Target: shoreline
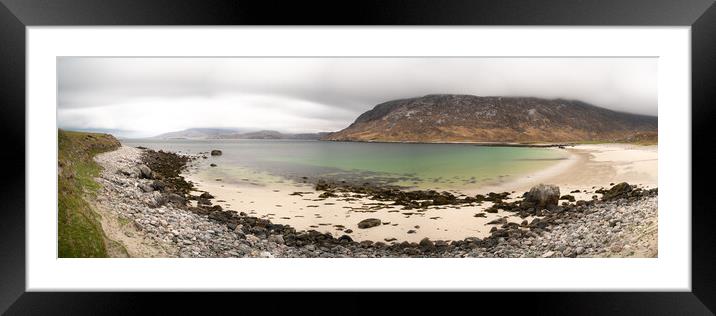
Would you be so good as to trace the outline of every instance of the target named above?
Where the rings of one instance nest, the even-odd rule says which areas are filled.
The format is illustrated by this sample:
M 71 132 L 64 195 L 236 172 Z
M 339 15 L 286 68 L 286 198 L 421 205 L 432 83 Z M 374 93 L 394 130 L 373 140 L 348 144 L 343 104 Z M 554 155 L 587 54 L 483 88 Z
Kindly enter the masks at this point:
M 200 178 L 195 170 L 184 173 L 185 178 L 194 184 L 199 192 L 206 191 L 217 197 L 211 201 L 225 209 L 242 209 L 249 215 L 294 227 L 300 230 L 312 230 L 339 235 L 350 229 L 349 237 L 359 241 L 417 242 L 425 238 L 450 241 L 471 237 L 484 238 L 490 236 L 492 228 L 498 225 L 488 223 L 504 218 L 511 223 L 521 224 L 523 220 L 532 221 L 534 216 L 522 218 L 501 209 L 494 213 L 485 212 L 495 204 L 489 202 L 466 205 L 429 207 L 423 210 L 402 210 L 402 206 L 394 206 L 358 195 L 344 194 L 336 197 L 318 198 L 323 191 L 314 189 L 314 185 L 289 181 L 268 186 L 237 185 Z M 493 192 L 512 192 L 507 201 L 519 200 L 523 192 L 540 183 L 558 184 L 562 195 L 571 195 L 577 200 L 589 201 L 602 195 L 595 191 L 622 182 L 634 182 L 634 176 L 622 177 L 616 173 L 611 177 L 588 177 L 578 184 L 573 178 L 581 178 L 585 171 L 596 175 L 593 169 L 611 169 L 609 164 L 595 164 L 594 152 L 599 152 L 604 145 L 583 145 L 567 149 L 569 157 L 547 168 L 494 185 L 486 185 L 473 189 L 448 191 L 458 194 L 472 195 Z M 378 217 L 385 225 L 365 230 L 356 229 L 358 221 Z M 610 144 L 605 147 L 628 150 L 634 146 L 626 144 Z M 656 187 L 655 182 L 638 186 L 645 189 Z M 649 147 L 638 147 L 639 150 L 650 150 Z M 292 192 L 304 192 L 296 197 Z
M 647 146 L 657 146 L 657 143 L 648 143 L 644 144 L 634 143 L 623 143 L 619 142 L 615 143 L 606 141 L 582 142 L 535 142 L 531 143 L 509 142 L 487 142 L 465 141 L 402 141 L 380 140 L 349 140 L 343 139 L 339 140 L 319 139 L 315 141 L 335 142 L 358 143 L 375 143 L 398 144 L 454 144 L 469 145 L 493 147 L 533 147 L 538 148 L 567 147 L 571 147 L 587 145 L 604 145 L 617 144 L 624 145 Z
M 460 141 L 401 141 L 379 140 L 326 140 L 320 139 L 316 141 L 335 142 L 358 143 L 374 143 L 397 144 L 443 144 L 448 145 L 452 144 L 463 145 L 470 145 L 490 147 L 530 147 L 539 148 L 562 147 L 578 145 L 578 143 L 571 143 L 567 142 L 563 143 L 523 143 L 501 142 L 482 142 Z
M 647 188 L 653 188 L 658 187 L 658 165 L 657 160 L 658 148 L 655 144 L 649 146 L 618 143 L 602 144 L 577 145 L 565 149 L 570 155 L 567 160 L 531 174 L 513 179 L 505 183 L 466 191 L 468 194 L 481 193 L 486 190 L 497 192 L 506 191 L 525 191 L 540 183 L 547 183 L 556 185 L 563 189 L 563 194 L 574 194 L 569 192 L 577 190 L 584 191 L 593 191 L 601 187 L 607 187 L 620 182 L 627 182 Z M 591 195 L 579 194 L 575 198 L 591 199 Z M 627 159 L 618 159 L 618 155 L 634 156 Z
M 588 201 L 581 206 L 572 205 L 567 207 L 572 211 L 561 211 L 530 218 L 531 223 L 508 220 L 487 226 L 490 230 L 486 236 L 476 238 L 472 236 L 450 240 L 424 238 L 417 242 L 390 243 L 367 239 L 359 243 L 346 235 L 336 238 L 337 234 L 330 235 L 313 230 L 303 232 L 281 224 L 273 224 L 271 219 L 254 217 L 250 214 L 238 214 L 231 211 L 207 211 L 203 213 L 187 212 L 195 207 L 175 207 L 168 204 L 157 206 L 161 211 L 146 206 L 148 195 L 150 199 L 163 196 L 156 191 L 145 193 L 137 189 L 137 180 L 123 176 L 116 180 L 116 173 L 106 175 L 103 171 L 103 176 L 116 181 L 136 181 L 134 187 L 113 188 L 132 198 L 121 203 L 133 204 L 131 214 L 139 232 L 150 235 L 176 247 L 178 252 L 175 256 L 203 257 L 207 256 L 318 257 L 329 256 L 374 257 L 396 256 L 419 257 L 513 257 L 517 256 L 538 257 L 551 257 L 631 255 L 622 253 L 625 247 L 611 249 L 588 242 L 583 248 L 568 246 L 564 249 L 558 244 L 533 244 L 538 240 L 560 232 L 565 223 L 581 220 L 600 212 L 619 214 L 626 208 L 638 213 L 645 211 L 655 212 L 656 196 L 646 195 L 633 201 L 625 200 L 602 202 Z M 211 236 L 207 237 L 193 229 L 188 229 L 190 238 L 185 240 L 183 230 L 170 229 L 170 234 L 162 233 L 163 218 L 168 212 L 179 218 L 191 218 L 194 226 L 214 227 L 206 230 L 221 235 L 220 241 Z M 118 150 L 131 157 L 122 161 L 130 160 L 134 163 L 141 163 L 140 154 L 145 151 L 124 146 Z M 602 220 L 594 220 L 598 222 L 587 221 L 586 225 L 610 226 Z M 496 216 L 517 216 L 514 212 L 500 210 Z M 215 202 L 224 198 L 214 189 L 210 194 L 216 194 Z M 105 166 L 115 163 L 111 159 L 101 160 Z M 113 210 L 123 216 L 122 204 Z M 222 240 L 230 241 L 234 246 L 227 246 Z M 641 217 L 633 217 L 631 221 L 642 221 Z M 651 205 L 642 210 L 641 203 Z M 112 200 L 102 195 L 101 201 Z M 649 253 L 636 256 L 656 256 Z M 136 209 L 141 209 L 141 215 L 137 215 Z M 113 184 L 104 181 L 105 186 Z M 255 226 L 259 223 L 269 226 Z M 488 202 L 481 207 L 489 207 Z M 278 192 L 286 195 L 290 192 Z M 200 246 L 194 246 L 201 240 Z
M 244 141 L 258 140 L 263 141 L 305 141 L 328 142 L 363 143 L 407 144 L 418 144 L 469 145 L 491 147 L 516 147 L 539 148 L 554 148 L 571 147 L 589 145 L 608 145 L 613 144 L 643 146 L 657 146 L 657 143 L 649 143 L 645 144 L 633 143 L 590 142 L 537 142 L 531 143 L 509 142 L 486 142 L 464 141 L 402 141 L 380 140 L 335 140 L 313 139 L 273 138 L 268 138 L 264 139 L 260 138 L 154 138 L 150 137 L 148 138 L 120 138 L 119 141 L 140 141 L 144 140 L 157 141 L 170 141 L 174 140 L 195 141 Z

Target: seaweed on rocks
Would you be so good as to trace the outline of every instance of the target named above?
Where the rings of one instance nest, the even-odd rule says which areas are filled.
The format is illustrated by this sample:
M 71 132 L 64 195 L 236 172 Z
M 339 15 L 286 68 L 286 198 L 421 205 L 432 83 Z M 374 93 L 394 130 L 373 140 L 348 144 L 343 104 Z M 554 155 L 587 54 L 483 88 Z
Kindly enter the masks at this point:
M 319 191 L 326 191 L 319 196 L 322 197 L 332 197 L 336 196 L 335 192 L 346 192 L 365 195 L 372 199 L 382 201 L 392 201 L 394 205 L 401 205 L 408 209 L 419 208 L 423 209 L 430 206 L 451 205 L 456 205 L 476 203 L 480 203 L 485 201 L 496 202 L 500 202 L 504 199 L 508 198 L 510 193 L 506 192 L 498 193 L 490 193 L 486 196 L 482 195 L 459 197 L 447 191 L 440 192 L 433 190 L 419 190 L 407 191 L 395 186 L 364 183 L 359 185 L 341 182 L 331 182 L 321 179 L 315 184 L 315 189 Z
M 186 198 L 193 189 L 193 185 L 185 180 L 181 174 L 184 169 L 191 158 L 190 157 L 168 152 L 151 150 L 143 150 L 142 160 L 147 167 L 153 172 L 155 180 L 160 181 L 162 185 L 168 193 L 174 193 L 182 196 Z

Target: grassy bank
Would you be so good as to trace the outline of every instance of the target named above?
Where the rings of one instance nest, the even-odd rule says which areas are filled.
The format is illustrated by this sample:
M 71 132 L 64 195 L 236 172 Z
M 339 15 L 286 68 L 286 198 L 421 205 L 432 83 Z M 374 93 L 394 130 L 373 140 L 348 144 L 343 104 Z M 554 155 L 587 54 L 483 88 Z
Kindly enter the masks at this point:
M 113 136 L 106 134 L 88 133 L 58 130 L 58 239 L 59 257 L 107 257 L 107 247 L 104 234 L 100 225 L 99 216 L 86 201 L 85 197 L 94 195 L 99 188 L 99 184 L 94 181 L 94 177 L 98 176 L 101 168 L 92 159 L 96 154 L 117 149 L 121 145 Z

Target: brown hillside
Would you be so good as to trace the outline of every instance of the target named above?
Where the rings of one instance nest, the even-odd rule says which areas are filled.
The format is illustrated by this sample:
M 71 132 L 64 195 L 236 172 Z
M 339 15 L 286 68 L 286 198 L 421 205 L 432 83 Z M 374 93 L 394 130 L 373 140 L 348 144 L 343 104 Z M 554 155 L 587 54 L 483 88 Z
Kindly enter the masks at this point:
M 514 143 L 541 143 L 603 141 L 609 142 L 650 139 L 656 140 L 657 130 L 657 117 L 641 115 L 613 111 L 578 101 L 556 99 L 552 100 L 535 98 L 511 97 L 481 97 L 469 95 L 428 95 L 423 97 L 390 101 L 378 105 L 358 117 L 353 124 L 342 130 L 328 135 L 322 140 L 365 141 L 436 142 L 491 142 Z

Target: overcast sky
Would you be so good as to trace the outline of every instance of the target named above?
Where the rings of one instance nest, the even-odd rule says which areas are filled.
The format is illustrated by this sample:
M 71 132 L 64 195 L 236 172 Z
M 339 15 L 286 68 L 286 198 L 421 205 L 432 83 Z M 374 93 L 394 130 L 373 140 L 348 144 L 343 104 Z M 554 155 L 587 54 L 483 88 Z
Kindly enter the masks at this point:
M 58 59 L 58 124 L 60 128 L 107 130 L 124 137 L 141 137 L 196 127 L 215 127 L 278 130 L 284 132 L 315 132 L 340 130 L 350 124 L 358 115 L 385 101 L 441 93 L 471 94 L 481 96 L 526 96 L 575 99 L 614 110 L 651 115 L 657 115 L 657 59 L 642 58 L 385 58 L 67 58 Z

